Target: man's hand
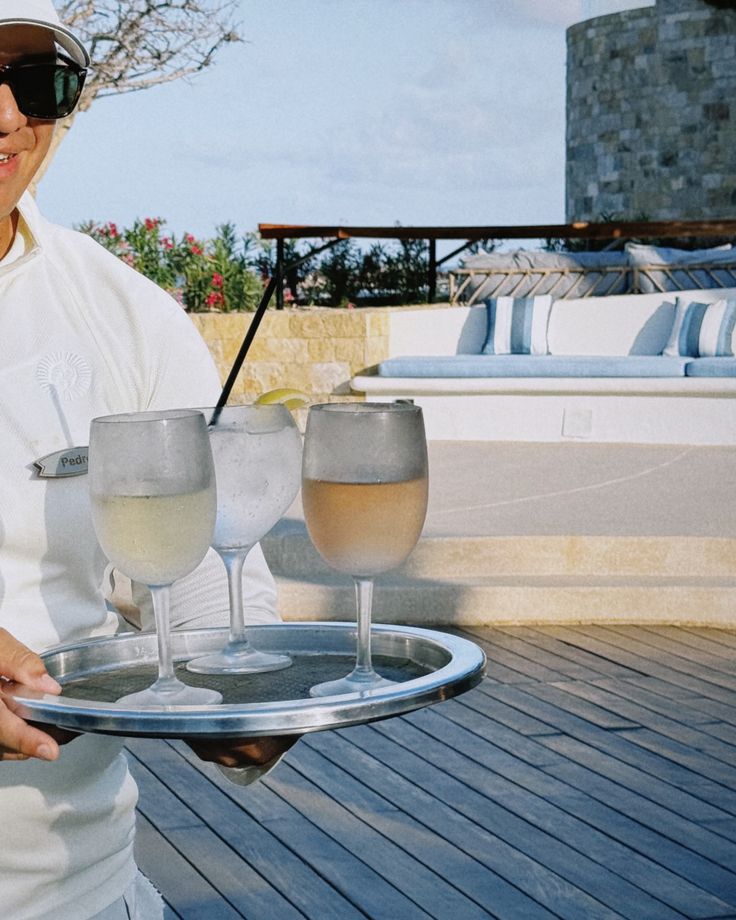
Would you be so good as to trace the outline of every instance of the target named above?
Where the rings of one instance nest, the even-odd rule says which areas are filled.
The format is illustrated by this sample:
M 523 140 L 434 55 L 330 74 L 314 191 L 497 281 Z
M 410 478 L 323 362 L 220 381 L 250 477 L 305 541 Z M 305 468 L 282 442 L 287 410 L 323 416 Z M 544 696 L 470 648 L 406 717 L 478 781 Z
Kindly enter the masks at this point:
M 2 680 L 0 680 L 0 760 L 24 760 L 34 757 L 49 761 L 56 760 L 59 755 L 59 744 L 51 735 L 29 724 L 15 714 L 15 704 L 12 698 L 2 693 Z M 61 692 L 61 687 L 47 672 L 42 659 L 0 627 L 0 676 L 6 680 L 20 683 L 30 688 L 46 693 L 57 694 Z M 59 740 L 68 740 L 67 734 L 63 734 Z
M 299 739 L 300 735 L 289 735 L 239 739 L 207 739 L 203 740 L 187 739 L 187 744 L 200 759 L 228 767 L 262 766 L 267 764 L 291 748 Z

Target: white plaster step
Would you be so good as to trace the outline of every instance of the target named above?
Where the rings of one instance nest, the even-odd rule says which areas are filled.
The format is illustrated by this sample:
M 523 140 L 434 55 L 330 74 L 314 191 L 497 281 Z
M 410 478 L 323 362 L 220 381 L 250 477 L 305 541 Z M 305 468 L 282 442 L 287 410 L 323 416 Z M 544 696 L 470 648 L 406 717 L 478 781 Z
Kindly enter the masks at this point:
M 736 539 L 704 536 L 514 535 L 510 536 L 439 536 L 423 537 L 406 563 L 397 573 L 400 578 L 438 580 L 495 576 L 656 577 L 728 577 L 736 573 Z M 274 531 L 261 542 L 272 572 L 290 578 L 325 576 L 331 572 L 311 544 L 303 525 L 292 525 Z
M 493 577 L 485 576 L 424 579 L 377 578 L 374 596 L 374 622 L 403 623 L 426 627 L 446 625 L 625 623 L 732 625 L 736 601 L 736 577 L 602 577 L 539 576 Z M 277 576 L 280 615 L 286 620 L 353 620 L 355 616 L 354 590 L 349 578 L 325 572 L 306 580 Z

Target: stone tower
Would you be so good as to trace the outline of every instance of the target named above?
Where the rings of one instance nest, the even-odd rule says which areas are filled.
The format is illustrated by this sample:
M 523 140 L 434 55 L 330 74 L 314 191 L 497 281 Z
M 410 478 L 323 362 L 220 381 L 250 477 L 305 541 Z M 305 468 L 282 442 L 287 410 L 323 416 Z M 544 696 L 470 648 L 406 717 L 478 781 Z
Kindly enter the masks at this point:
M 736 3 L 724 0 L 657 0 L 656 5 L 608 15 L 578 23 L 567 30 L 567 99 L 566 220 L 599 220 L 605 217 L 647 220 L 736 218 Z

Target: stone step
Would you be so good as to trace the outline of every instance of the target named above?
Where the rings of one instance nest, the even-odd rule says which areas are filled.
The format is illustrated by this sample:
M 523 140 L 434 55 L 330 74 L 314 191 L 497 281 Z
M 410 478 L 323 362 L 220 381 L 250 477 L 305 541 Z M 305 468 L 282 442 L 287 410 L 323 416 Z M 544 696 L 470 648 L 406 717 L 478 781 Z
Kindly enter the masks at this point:
M 724 626 L 732 625 L 736 601 L 736 577 L 611 577 L 531 576 L 477 577 L 391 579 L 384 577 L 376 580 L 374 596 L 374 622 L 403 623 L 420 626 L 518 624 L 637 623 Z M 354 589 L 349 578 L 331 573 L 298 579 L 277 575 L 279 612 L 286 621 L 351 620 L 355 617 Z
M 404 567 L 376 579 L 374 614 L 376 621 L 419 625 L 614 622 L 730 624 L 736 604 L 736 539 L 708 537 L 642 536 L 533 535 L 529 536 L 486 536 L 424 537 Z M 314 549 L 301 521 L 287 521 L 262 541 L 264 552 L 279 585 L 279 611 L 286 620 L 354 619 L 354 592 L 350 578 L 329 568 Z
M 650 577 L 728 577 L 736 573 L 736 538 L 688 536 L 513 535 L 509 536 L 437 536 L 423 537 L 408 560 L 392 577 L 411 580 L 473 578 L 500 576 Z M 276 529 L 261 542 L 272 572 L 289 578 L 325 576 L 332 572 L 313 547 L 302 522 L 290 521 Z

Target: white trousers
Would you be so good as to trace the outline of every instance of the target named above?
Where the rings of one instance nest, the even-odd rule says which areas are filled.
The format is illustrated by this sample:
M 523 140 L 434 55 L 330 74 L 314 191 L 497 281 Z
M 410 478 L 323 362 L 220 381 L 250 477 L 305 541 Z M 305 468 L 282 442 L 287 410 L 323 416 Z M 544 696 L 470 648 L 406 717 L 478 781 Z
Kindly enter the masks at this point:
M 135 878 L 122 897 L 89 920 L 163 920 L 164 903 L 160 895 L 147 878 L 138 872 Z

